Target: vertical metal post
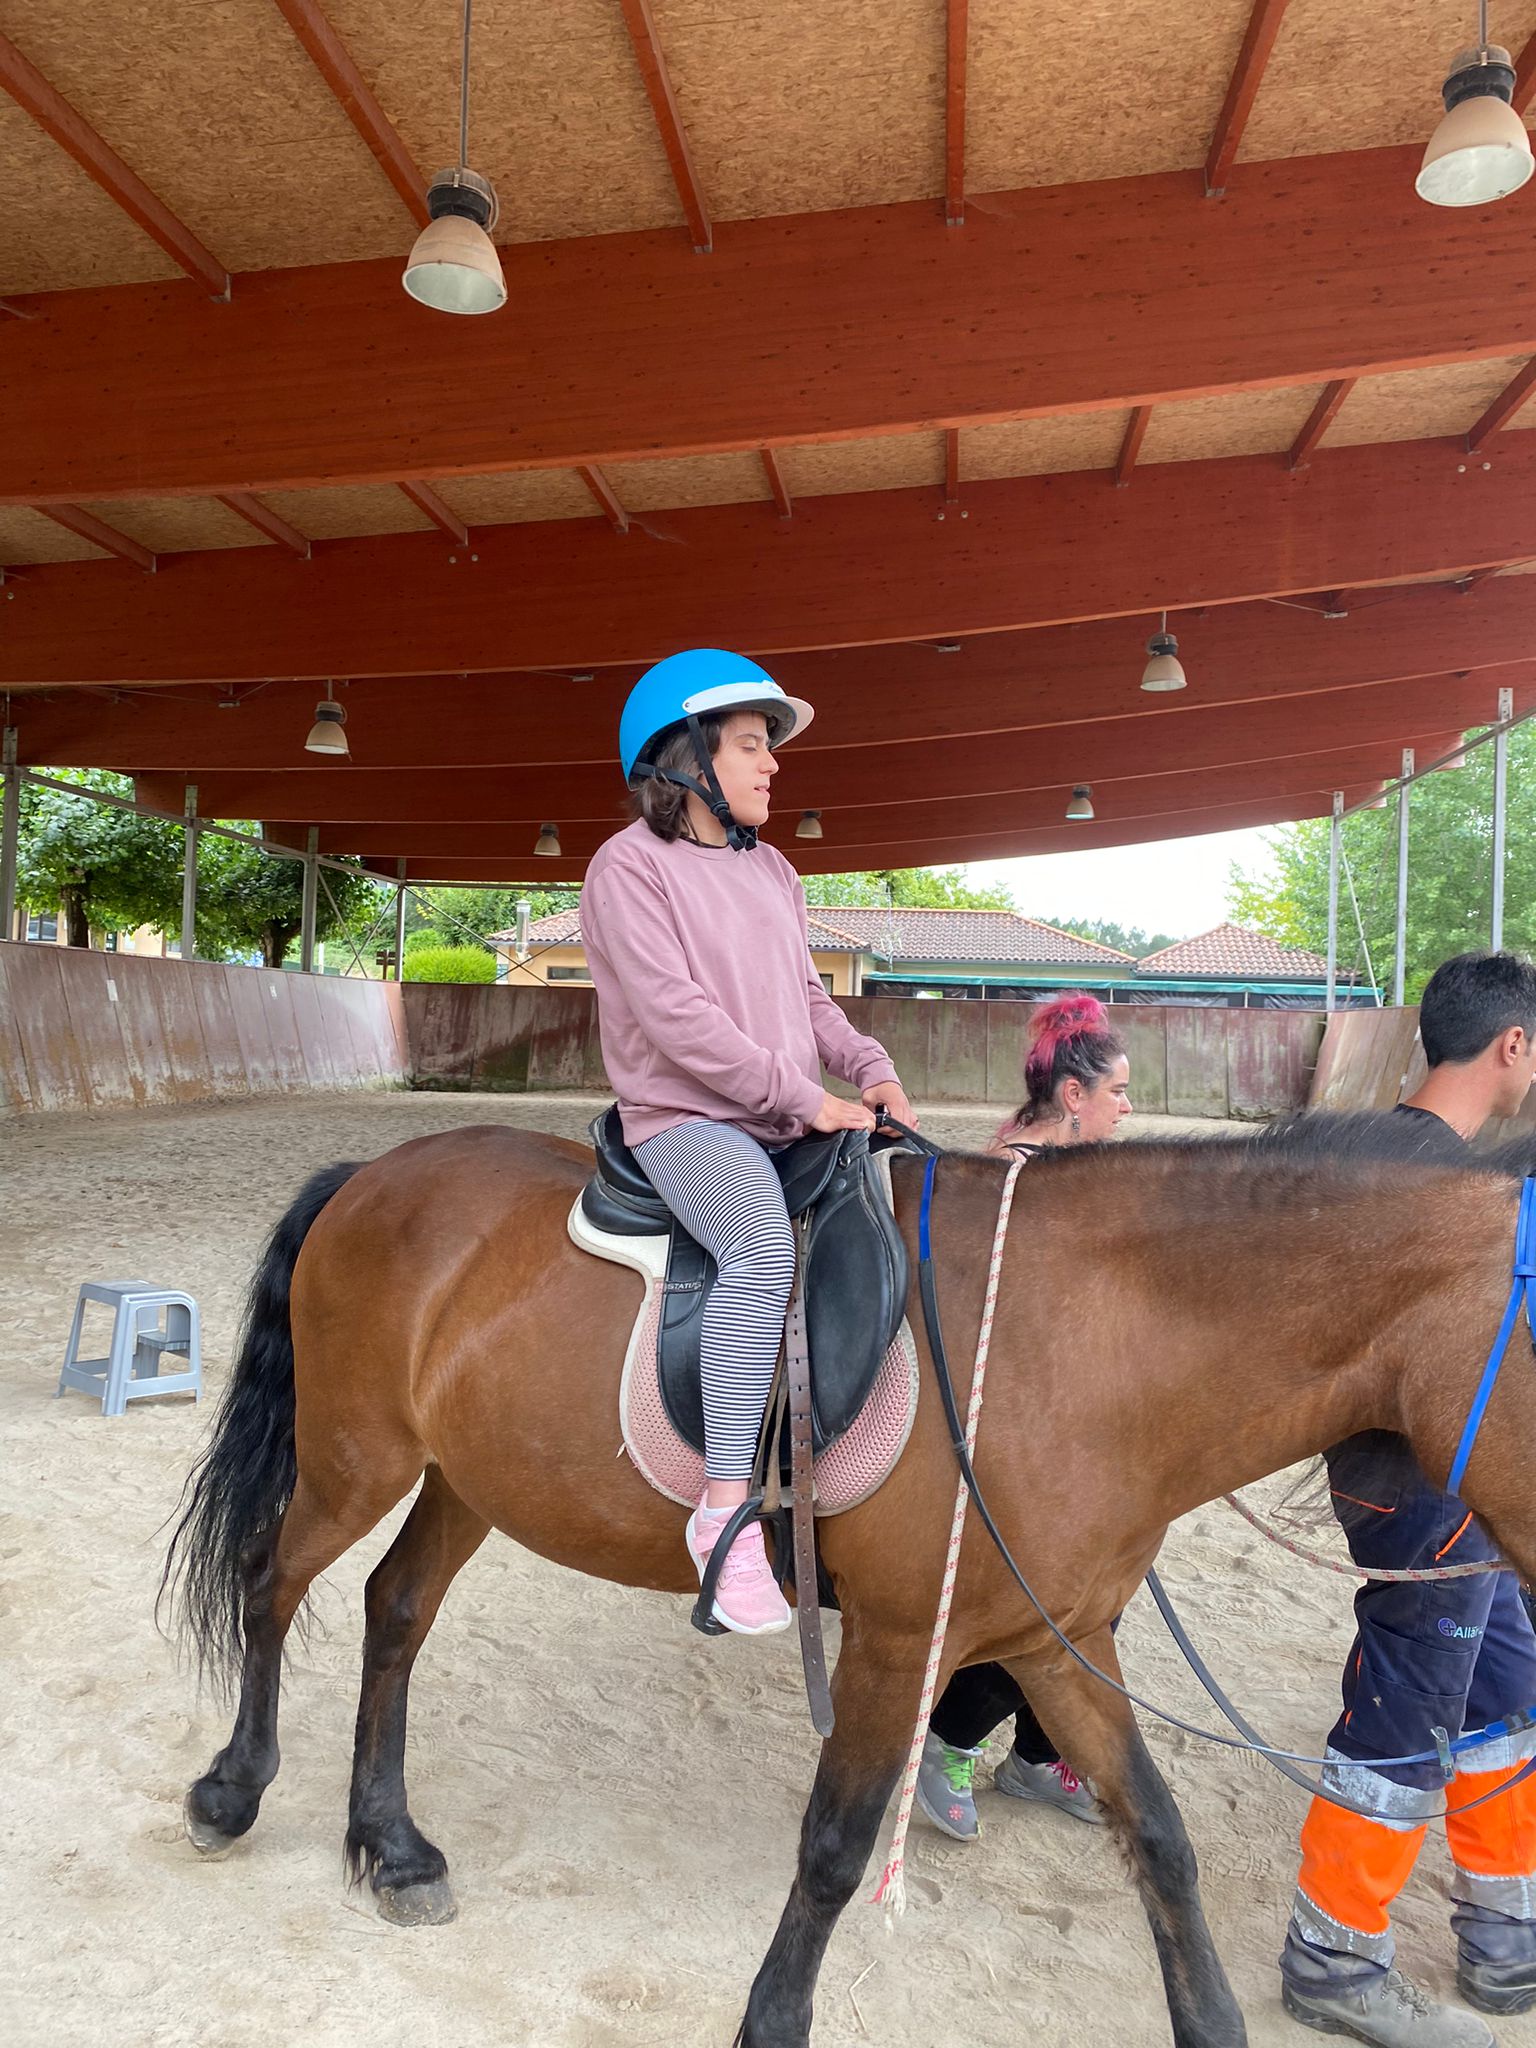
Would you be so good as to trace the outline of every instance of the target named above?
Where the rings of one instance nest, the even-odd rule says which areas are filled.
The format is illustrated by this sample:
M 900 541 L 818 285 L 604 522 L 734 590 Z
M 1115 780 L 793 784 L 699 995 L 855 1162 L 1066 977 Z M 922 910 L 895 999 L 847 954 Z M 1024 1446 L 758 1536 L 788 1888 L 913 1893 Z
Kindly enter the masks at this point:
M 1399 1008 L 1404 1004 L 1407 929 L 1406 925 L 1409 869 L 1409 849 L 1410 779 L 1416 770 L 1414 749 L 1403 749 L 1401 773 L 1404 780 L 1398 796 L 1396 929 L 1393 1002 Z
M 1494 772 L 1492 874 L 1491 947 L 1495 952 L 1502 948 L 1503 938 L 1507 823 L 1508 723 L 1513 717 L 1513 693 L 1511 689 L 1501 689 L 1498 698 L 1498 729 L 1494 742 Z
M 396 980 L 403 981 L 403 968 L 407 895 L 405 884 L 407 871 L 407 859 L 403 856 L 398 859 L 397 869 L 398 879 L 395 909 L 395 933 L 394 940 Z
M 1339 891 L 1343 798 L 1342 792 L 1336 791 L 1333 796 L 1330 837 L 1327 940 L 1327 971 L 1325 1009 L 1330 1015 L 1337 1009 L 1337 986 L 1339 919 Z
M 195 927 L 199 833 L 196 814 L 198 793 L 196 784 L 187 783 L 184 790 L 184 849 L 180 955 L 183 960 L 192 960 L 196 953 Z
M 319 828 L 311 825 L 308 829 L 303 868 L 302 903 L 301 907 L 300 964 L 302 973 L 314 972 L 319 881 L 318 850 Z
M 15 937 L 16 887 L 19 835 L 21 780 L 18 765 L 19 736 L 16 728 L 6 726 L 0 744 L 0 766 L 3 770 L 3 791 L 0 795 L 0 940 L 9 940 Z

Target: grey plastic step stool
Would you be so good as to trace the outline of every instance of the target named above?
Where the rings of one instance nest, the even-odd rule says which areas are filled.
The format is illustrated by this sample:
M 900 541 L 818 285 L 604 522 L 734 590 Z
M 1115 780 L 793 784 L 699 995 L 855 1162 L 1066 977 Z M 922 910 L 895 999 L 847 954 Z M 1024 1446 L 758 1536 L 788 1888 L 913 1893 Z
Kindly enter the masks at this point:
M 71 1389 L 101 1398 L 104 1415 L 123 1415 L 128 1400 L 189 1391 L 199 1401 L 202 1389 L 199 1310 L 193 1296 L 181 1290 L 161 1288 L 139 1279 L 81 1285 L 55 1399 Z M 95 1301 L 114 1310 L 110 1351 L 106 1357 L 80 1358 L 79 1349 L 86 1306 Z M 166 1359 L 186 1360 L 182 1369 L 166 1372 Z

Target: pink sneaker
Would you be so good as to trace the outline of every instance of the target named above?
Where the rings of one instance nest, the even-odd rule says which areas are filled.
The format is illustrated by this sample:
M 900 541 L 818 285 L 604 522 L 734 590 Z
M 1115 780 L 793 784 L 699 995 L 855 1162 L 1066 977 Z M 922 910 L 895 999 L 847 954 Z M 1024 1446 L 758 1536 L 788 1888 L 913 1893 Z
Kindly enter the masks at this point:
M 791 1613 L 774 1579 L 766 1554 L 761 1524 L 753 1520 L 738 1534 L 722 1569 L 713 1608 L 713 1618 L 731 1632 L 758 1635 L 782 1631 L 790 1625 Z M 707 1560 L 728 1518 L 717 1521 L 697 1510 L 687 1523 L 686 1544 L 702 1581 Z

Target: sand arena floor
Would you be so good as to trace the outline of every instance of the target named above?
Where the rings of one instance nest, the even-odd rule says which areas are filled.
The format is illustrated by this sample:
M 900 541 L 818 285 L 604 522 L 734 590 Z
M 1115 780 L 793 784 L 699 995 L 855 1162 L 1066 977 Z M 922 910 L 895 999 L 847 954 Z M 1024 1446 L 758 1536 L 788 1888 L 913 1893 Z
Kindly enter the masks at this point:
M 0 1697 L 3 1703 L 0 2029 L 24 2048 L 661 2048 L 725 2048 L 782 1905 L 814 1759 L 793 1637 L 709 1644 L 689 1628 L 684 1602 L 580 1579 L 492 1537 L 456 1583 L 417 1667 L 408 1771 L 415 1817 L 447 1853 L 462 1912 L 447 1929 L 398 1931 L 343 1885 L 340 1866 L 365 1580 L 404 1509 L 335 1567 L 319 1595 L 321 1627 L 293 1663 L 280 1726 L 284 1762 L 256 1828 L 224 1863 L 202 1863 L 180 1833 L 180 1799 L 228 1734 L 226 1712 L 199 1696 L 151 1619 L 166 1520 L 212 1409 L 166 1400 L 108 1422 L 84 1396 L 51 1399 L 78 1281 L 138 1272 L 192 1288 L 203 1306 L 207 1379 L 220 1391 L 252 1257 L 264 1232 L 310 1168 L 454 1124 L 499 1121 L 579 1133 L 591 1108 L 567 1099 L 365 1095 L 0 1123 L 0 1422 L 5 1450 L 0 1565 Z M 1147 2048 L 1169 2037 L 1148 1931 L 1111 1842 L 1060 1815 L 1021 1809 L 986 1791 L 984 1840 L 967 1849 L 915 1823 L 908 1855 L 913 1908 L 893 1934 L 863 1888 L 834 1936 L 820 1984 L 816 2048 L 899 2042 L 977 2048 Z M 1185 1519 L 1165 1547 L 1163 1570 L 1195 1633 L 1252 1717 L 1289 1747 L 1313 1749 L 1331 1720 L 1349 1624 L 1347 1583 L 1294 1562 L 1215 1506 Z M 1264 1767 L 1151 1726 L 1148 1737 L 1182 1804 L 1202 1865 L 1207 1908 L 1258 2048 L 1295 2048 L 1306 2037 L 1279 2010 L 1275 1977 L 1303 1798 Z M 1443 1996 L 1454 1981 L 1443 1841 L 1433 1835 L 1397 1919 L 1403 1959 Z M 1131 1682 L 1202 1720 L 1206 1710 L 1143 1593 L 1120 1636 Z M 940 1135 L 976 1142 L 987 1120 L 951 1112 L 929 1120 Z M 1505 2048 L 1536 2048 L 1536 2018 L 1502 2023 Z

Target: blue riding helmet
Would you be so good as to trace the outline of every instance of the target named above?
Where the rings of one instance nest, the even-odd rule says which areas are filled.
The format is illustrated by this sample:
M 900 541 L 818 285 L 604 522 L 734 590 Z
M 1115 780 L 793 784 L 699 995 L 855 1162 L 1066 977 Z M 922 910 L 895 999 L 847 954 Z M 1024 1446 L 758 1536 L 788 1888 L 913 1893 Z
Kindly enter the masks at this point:
M 768 721 L 770 745 L 776 749 L 809 724 L 814 714 L 809 703 L 788 696 L 763 668 L 744 656 L 713 648 L 696 648 L 667 657 L 647 670 L 632 689 L 621 715 L 619 741 L 621 763 L 626 781 L 636 781 L 636 769 L 645 767 L 657 744 L 672 730 L 701 715 L 736 710 L 759 710 Z

